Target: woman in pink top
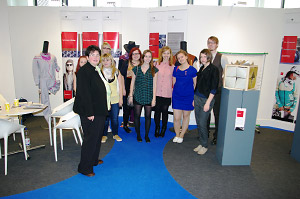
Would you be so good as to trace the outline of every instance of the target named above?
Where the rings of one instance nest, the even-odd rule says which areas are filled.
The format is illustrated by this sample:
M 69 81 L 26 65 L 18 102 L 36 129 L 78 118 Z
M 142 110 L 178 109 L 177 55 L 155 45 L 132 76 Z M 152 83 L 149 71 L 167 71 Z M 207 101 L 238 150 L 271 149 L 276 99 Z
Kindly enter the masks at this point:
M 168 118 L 168 107 L 169 107 L 171 103 L 172 91 L 172 75 L 174 67 L 173 62 L 173 57 L 171 48 L 167 46 L 164 46 L 161 50 L 159 56 L 158 65 L 155 66 L 160 70 L 157 74 L 156 98 L 156 104 L 154 118 L 156 127 L 155 130 L 155 137 L 160 137 L 158 136 L 164 137 L 167 126 Z M 159 133 L 160 129 L 160 120 L 162 114 L 162 126 L 161 133 Z

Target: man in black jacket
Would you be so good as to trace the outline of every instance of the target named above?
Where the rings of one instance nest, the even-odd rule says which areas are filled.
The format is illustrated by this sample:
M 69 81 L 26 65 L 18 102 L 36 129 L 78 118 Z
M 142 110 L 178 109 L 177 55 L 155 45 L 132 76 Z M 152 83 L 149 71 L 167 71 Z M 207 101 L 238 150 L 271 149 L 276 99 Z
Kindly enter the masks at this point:
M 80 69 L 77 74 L 77 90 L 73 109 L 75 113 L 80 115 L 81 122 L 84 134 L 83 143 L 81 149 L 81 157 L 80 162 L 78 166 L 78 172 L 90 177 L 94 176 L 93 167 L 103 163 L 99 158 L 101 143 L 106 116 L 108 115 L 107 98 L 105 85 L 100 76 L 97 69 L 100 58 L 101 50 L 96 46 L 92 45 L 87 48 L 85 53 L 89 61 L 82 67 Z

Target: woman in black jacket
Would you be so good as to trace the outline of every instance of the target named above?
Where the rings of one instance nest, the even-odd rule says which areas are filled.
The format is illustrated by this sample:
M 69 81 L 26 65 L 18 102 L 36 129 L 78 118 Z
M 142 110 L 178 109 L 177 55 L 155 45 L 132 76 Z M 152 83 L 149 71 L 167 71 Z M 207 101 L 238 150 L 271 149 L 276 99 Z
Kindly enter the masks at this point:
M 84 134 L 83 143 L 81 149 L 81 157 L 80 162 L 78 166 L 78 172 L 90 177 L 94 176 L 93 167 L 103 163 L 103 161 L 99 160 L 99 156 L 106 116 L 108 115 L 108 110 L 106 88 L 104 83 L 101 78 L 99 74 L 100 70 L 98 64 L 100 60 L 100 56 L 101 52 L 98 46 L 90 45 L 86 51 L 86 55 L 89 61 L 82 67 L 81 67 L 77 74 L 77 92 L 73 108 L 74 112 L 80 115 L 81 122 Z
M 204 49 L 200 52 L 199 59 L 201 66 L 197 74 L 197 80 L 194 97 L 195 116 L 196 120 L 199 137 L 200 145 L 193 150 L 200 155 L 206 154 L 208 148 L 208 136 L 207 121 L 215 101 L 214 96 L 217 90 L 219 81 L 219 75 L 218 68 L 212 64 L 211 65 L 212 59 L 212 54 L 208 49 Z

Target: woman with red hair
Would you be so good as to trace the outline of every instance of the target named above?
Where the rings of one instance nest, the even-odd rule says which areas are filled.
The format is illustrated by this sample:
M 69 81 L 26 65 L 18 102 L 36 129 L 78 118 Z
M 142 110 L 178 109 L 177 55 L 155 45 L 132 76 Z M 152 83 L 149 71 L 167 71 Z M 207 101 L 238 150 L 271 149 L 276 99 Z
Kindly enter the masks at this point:
M 76 94 L 76 76 L 80 68 L 87 63 L 87 57 L 85 56 L 80 56 L 78 60 L 78 61 L 75 73 L 74 82 L 74 91 Z
M 142 59 L 142 54 L 139 48 L 135 47 L 130 50 L 129 57 L 129 59 L 123 62 L 122 66 L 119 66 L 120 73 L 122 82 L 123 94 L 123 129 L 128 133 L 132 132 L 131 131 L 127 126 L 129 118 L 130 113 L 132 109 L 132 107 L 128 106 L 127 100 L 129 92 L 130 92 L 130 86 L 132 78 L 132 69 L 137 66 L 141 64 L 142 62 L 141 57 Z

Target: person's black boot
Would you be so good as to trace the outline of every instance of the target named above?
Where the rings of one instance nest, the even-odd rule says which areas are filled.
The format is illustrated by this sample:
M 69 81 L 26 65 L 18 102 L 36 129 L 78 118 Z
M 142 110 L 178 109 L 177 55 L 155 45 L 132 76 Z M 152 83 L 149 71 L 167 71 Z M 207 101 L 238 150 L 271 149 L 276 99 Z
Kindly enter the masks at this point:
M 150 138 L 148 137 L 148 133 L 147 135 L 146 133 L 145 138 L 146 143 L 150 143 Z
M 142 138 L 141 138 L 140 134 L 137 134 L 137 140 L 138 142 L 142 142 Z
M 167 127 L 165 126 L 163 126 L 161 130 L 160 137 L 164 137 L 165 136 L 165 132 Z
M 127 133 L 131 133 L 132 132 L 131 129 L 130 129 L 126 126 L 123 127 L 123 128 L 126 132 Z
M 155 131 L 155 136 L 156 138 L 159 137 L 160 126 L 156 126 Z

